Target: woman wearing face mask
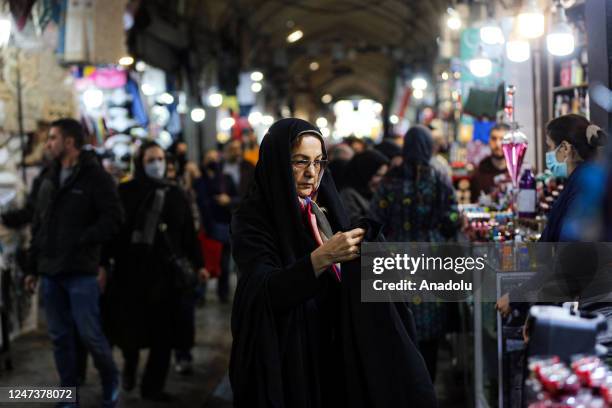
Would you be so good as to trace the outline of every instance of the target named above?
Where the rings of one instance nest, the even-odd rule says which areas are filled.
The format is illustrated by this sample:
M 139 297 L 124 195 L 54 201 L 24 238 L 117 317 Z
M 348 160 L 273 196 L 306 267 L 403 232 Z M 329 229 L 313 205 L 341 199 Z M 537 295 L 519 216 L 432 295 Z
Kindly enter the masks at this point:
M 388 169 L 389 160 L 383 155 L 375 150 L 366 150 L 366 151 L 355 155 L 348 163 L 345 170 L 346 178 L 346 185 L 341 191 L 341 198 L 348 212 L 349 218 L 352 223 L 356 222 L 369 214 L 370 201 L 374 193 L 378 188 L 381 181 Z
M 564 188 L 551 209 L 546 226 L 540 238 L 540 242 L 565 242 L 568 237 L 564 236 L 564 225 L 570 212 L 580 195 L 584 194 L 583 186 L 581 182 L 587 163 L 591 162 L 597 158 L 599 150 L 607 143 L 607 135 L 598 126 L 591 123 L 585 117 L 574 114 L 569 114 L 554 119 L 547 124 L 546 131 L 546 142 L 548 149 L 546 156 L 546 167 L 558 178 L 567 178 Z M 517 297 L 510 294 L 506 294 L 497 301 L 497 308 L 504 316 L 511 312 L 510 300 Z M 536 287 L 542 283 L 542 276 L 537 274 L 537 279 L 530 280 L 519 288 L 523 292 Z
M 108 256 L 113 259 L 115 267 L 109 282 L 106 303 L 108 312 L 107 333 L 112 343 L 121 347 L 125 360 L 122 385 L 124 389 L 130 391 L 135 385 L 140 348 L 149 348 L 149 354 L 140 389 L 143 399 L 164 401 L 171 399 L 163 390 L 169 367 L 172 348 L 189 349 L 193 344 L 180 344 L 193 341 L 193 332 L 190 337 L 179 332 L 186 327 L 181 321 L 180 299 L 184 295 L 177 287 L 177 274 L 170 261 L 171 257 L 179 257 L 189 260 L 202 280 L 206 275 L 196 234 L 189 202 L 185 194 L 178 186 L 165 180 L 166 161 L 164 151 L 155 142 L 144 142 L 135 158 L 134 179 L 119 186 L 119 192 L 125 213 L 126 221 L 119 235 L 108 249 Z
M 233 341 L 229 374 L 236 408 L 248 408 L 393 407 L 435 407 L 435 396 L 423 362 L 412 342 L 400 316 L 400 308 L 392 303 L 363 304 L 360 298 L 360 244 L 371 229 L 350 228 L 347 216 L 330 175 L 325 171 L 327 155 L 321 134 L 316 127 L 300 119 L 284 119 L 271 126 L 262 142 L 254 180 L 232 219 L 232 253 L 240 272 L 232 312 L 232 329 Z
M 563 223 L 571 206 L 580 192 L 580 179 L 585 163 L 595 159 L 600 148 L 606 144 L 607 140 L 605 133 L 597 126 L 589 122 L 585 117 L 574 114 L 569 114 L 557 118 L 548 123 L 547 128 L 546 143 L 549 150 L 546 154 L 546 165 L 556 178 L 567 178 L 564 189 L 554 204 L 548 217 L 548 221 L 539 242 L 556 242 L 563 241 L 562 231 Z

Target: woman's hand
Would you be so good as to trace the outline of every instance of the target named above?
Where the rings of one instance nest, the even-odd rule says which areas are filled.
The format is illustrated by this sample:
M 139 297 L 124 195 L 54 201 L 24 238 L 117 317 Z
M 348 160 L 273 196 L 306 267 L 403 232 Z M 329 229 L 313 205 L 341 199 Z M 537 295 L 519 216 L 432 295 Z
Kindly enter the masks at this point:
M 319 273 L 333 264 L 347 261 L 355 259 L 360 256 L 359 246 L 365 235 L 365 229 L 357 228 L 346 232 L 339 232 L 322 245 L 312 252 L 311 259 L 315 273 Z

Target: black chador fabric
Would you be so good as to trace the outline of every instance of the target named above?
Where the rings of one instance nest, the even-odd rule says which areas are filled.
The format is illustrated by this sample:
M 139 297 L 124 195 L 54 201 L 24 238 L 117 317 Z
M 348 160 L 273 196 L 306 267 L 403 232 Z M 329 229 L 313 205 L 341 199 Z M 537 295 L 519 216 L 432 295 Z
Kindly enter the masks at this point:
M 254 183 L 232 220 L 232 247 L 240 275 L 233 306 L 232 323 L 233 342 L 230 365 L 230 379 L 234 394 L 234 407 L 316 408 L 321 407 L 432 407 L 436 405 L 432 386 L 423 361 L 410 337 L 411 317 L 405 305 L 388 303 L 368 304 L 360 302 L 360 274 L 358 261 L 342 264 L 342 282 L 338 283 L 332 273 L 325 272 L 318 279 L 314 273 L 309 254 L 317 247 L 302 220 L 290 164 L 291 142 L 304 132 L 319 132 L 312 124 L 296 119 L 284 119 L 272 126 L 262 143 Z M 348 230 L 348 222 L 333 181 L 328 173 L 323 174 L 316 201 L 323 208 L 334 232 Z

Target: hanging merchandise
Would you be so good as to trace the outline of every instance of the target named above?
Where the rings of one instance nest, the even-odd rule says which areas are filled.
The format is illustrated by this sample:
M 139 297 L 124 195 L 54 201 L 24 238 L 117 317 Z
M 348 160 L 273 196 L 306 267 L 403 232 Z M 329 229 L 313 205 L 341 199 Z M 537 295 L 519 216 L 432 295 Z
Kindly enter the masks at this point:
M 116 64 L 120 58 L 127 54 L 125 46 L 125 31 L 123 25 L 123 18 L 126 7 L 126 0 L 71 0 L 68 5 L 65 24 L 66 24 L 63 61 L 71 63 L 108 64 Z
M 507 119 L 511 124 L 511 130 L 503 137 L 503 150 L 506 161 L 506 164 L 511 177 L 514 188 L 518 186 L 518 177 L 527 148 L 527 138 L 525 134 L 518 130 L 518 125 L 515 120 L 515 112 L 514 97 L 516 89 L 513 85 L 509 85 L 507 89 L 506 115 Z
M 64 6 L 65 0 L 40 0 L 34 4 L 34 8 L 36 9 L 36 13 L 33 12 L 33 16 L 38 16 L 38 20 L 34 22 L 38 27 L 40 32 L 44 32 L 47 27 L 49 23 L 54 22 L 59 25 L 61 21 L 61 13 Z
M 23 30 L 26 24 L 33 6 L 36 0 L 9 0 L 9 5 L 10 11 L 16 23 L 18 30 Z
M 131 95 L 131 110 L 134 117 L 138 122 L 141 127 L 146 128 L 149 123 L 149 119 L 147 113 L 146 108 L 141 96 L 137 82 L 130 76 L 127 81 L 126 87 L 126 91 Z
M 44 121 L 49 122 L 64 117 L 74 116 L 76 112 L 75 96 L 70 75 L 67 70 L 57 65 L 55 57 L 51 49 L 40 52 L 26 52 L 13 48 L 5 48 L 4 53 L 4 59 L 5 63 L 2 69 L 2 79 L 0 83 L 0 103 L 3 107 L 4 119 L 1 124 L 4 129 L 10 132 L 19 132 L 17 93 L 21 91 L 22 101 L 23 123 L 24 132 L 33 132 L 37 130 L 37 121 Z

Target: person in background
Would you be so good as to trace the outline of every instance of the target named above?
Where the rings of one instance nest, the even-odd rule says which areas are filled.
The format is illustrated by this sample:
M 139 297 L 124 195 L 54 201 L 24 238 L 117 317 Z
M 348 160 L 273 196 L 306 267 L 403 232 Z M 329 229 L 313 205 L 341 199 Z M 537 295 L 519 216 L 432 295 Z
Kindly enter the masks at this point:
M 123 373 L 123 387 L 127 392 L 135 387 L 140 348 L 149 348 L 149 354 L 140 386 L 141 396 L 145 399 L 155 401 L 171 401 L 172 396 L 163 391 L 170 363 L 172 348 L 189 349 L 193 346 L 194 334 L 189 325 L 183 323 L 184 315 L 180 306 L 182 298 L 192 296 L 195 288 L 185 287 L 183 277 L 174 265 L 173 259 L 183 259 L 192 266 L 201 280 L 205 280 L 207 276 L 198 242 L 188 198 L 178 186 L 165 180 L 166 161 L 164 152 L 159 145 L 151 141 L 143 143 L 135 159 L 133 180 L 120 185 L 119 192 L 126 216 L 126 222 L 117 237 L 107 248 L 108 257 L 114 260 L 115 270 L 108 283 L 107 304 L 107 331 L 112 342 L 121 348 L 125 362 Z
M 433 141 L 433 156 L 431 161 L 431 165 L 442 175 L 449 185 L 453 184 L 452 183 L 452 170 L 447 160 L 442 154 L 448 150 L 448 144 L 440 130 L 433 128 L 431 130 Z
M 353 150 L 355 154 L 360 153 L 364 151 L 368 148 L 366 141 L 363 139 L 357 137 L 353 135 L 346 138 L 346 142 L 351 148 Z
M 423 126 L 413 126 L 405 135 L 403 149 L 403 165 L 389 171 L 371 201 L 371 212 L 375 220 L 383 224 L 383 233 L 389 242 L 444 242 L 454 239 L 460 227 L 460 221 L 453 189 L 431 165 L 433 150 L 433 142 L 430 130 Z M 418 305 L 411 305 L 415 318 L 419 348 L 427 365 L 432 381 L 435 381 L 439 340 L 445 333 L 447 324 L 445 304 L 425 302 Z
M 345 168 L 354 155 L 352 148 L 347 143 L 340 143 L 330 148 L 329 155 L 329 163 L 327 169 L 331 174 L 337 189 L 341 190 L 345 184 L 344 175 Z
M 53 166 L 45 159 L 44 164 L 39 173 L 33 180 L 31 191 L 27 196 L 23 207 L 10 210 L 1 214 L 0 219 L 4 226 L 11 229 L 18 230 L 29 226 L 32 222 L 35 210 L 36 200 L 41 183 L 48 175 Z M 76 325 L 74 329 L 75 337 L 75 346 L 77 378 L 77 385 L 81 386 L 85 384 L 87 371 L 87 350 L 83 342 L 79 337 Z M 98 274 L 98 281 L 101 291 L 104 292 L 105 273 L 104 269 L 100 268 Z
M 399 143 L 395 139 L 394 137 L 386 137 L 378 144 L 373 148 L 386 156 L 390 163 L 390 168 L 393 168 L 401 166 L 402 160 L 402 149 Z
M 171 153 L 167 152 L 166 155 L 166 178 L 171 181 L 176 182 L 178 182 L 178 166 L 179 168 L 178 162 L 175 157 Z
M 177 173 L 176 182 L 187 191 L 189 191 L 195 180 L 201 176 L 197 164 L 188 159 L 188 151 L 189 149 L 187 143 L 182 141 L 177 141 L 169 150 L 177 164 Z
M 242 142 L 239 140 L 231 140 L 225 147 L 225 159 L 222 165 L 222 170 L 223 174 L 230 176 L 238 191 L 239 197 L 244 196 L 248 190 L 250 183 L 254 176 L 254 165 L 243 159 Z
M 499 175 L 508 172 L 502 147 L 503 138 L 510 129 L 508 125 L 501 123 L 494 126 L 491 130 L 489 136 L 489 146 L 491 151 L 490 155 L 482 160 L 472 175 L 470 187 L 471 191 L 471 198 L 472 202 L 477 202 L 482 193 L 487 194 L 491 193 L 495 185 L 494 178 Z
M 179 308 L 182 318 L 178 321 L 187 327 L 184 329 L 189 333 L 195 333 L 195 311 L 198 294 L 200 288 L 197 288 L 195 297 L 190 296 L 186 296 L 181 299 L 179 303 Z M 178 374 L 185 375 L 189 375 L 193 373 L 192 362 L 193 364 L 193 357 L 191 347 L 187 348 L 178 348 L 174 350 L 175 358 L 175 370 Z M 192 185 L 189 189 L 185 189 L 181 186 L 184 190 L 189 201 L 194 222 L 194 230 L 199 232 L 201 224 L 200 214 L 197 205 L 195 192 Z M 180 186 L 178 178 L 178 163 L 171 153 L 166 152 L 166 179 Z M 201 174 L 199 170 L 197 174 Z
M 49 168 L 42 175 L 33 200 L 32 215 L 32 241 L 30 247 L 28 274 L 25 279 L 26 290 L 34 292 L 38 276 L 42 276 L 41 290 L 49 333 L 53 344 L 55 360 L 62 387 L 77 387 L 78 381 L 75 342 L 76 332 L 92 356 L 101 378 L 103 391 L 103 407 L 116 407 L 119 397 L 119 384 L 118 371 L 113 360 L 110 346 L 103 332 L 99 305 L 101 290 L 97 277 L 100 267 L 102 246 L 110 241 L 121 225 L 122 212 L 114 180 L 102 167 L 93 153 L 82 150 L 85 134 L 83 127 L 77 120 L 65 118 L 56 121 L 51 124 L 46 144 L 46 154 L 52 161 Z
M 221 260 L 221 272 L 218 278 L 217 294 L 221 303 L 227 303 L 229 299 L 229 284 L 231 251 L 230 242 L 230 232 L 231 212 L 238 204 L 240 200 L 239 192 L 231 176 L 223 172 L 220 155 L 217 150 L 208 150 L 204 156 L 202 177 L 194 182 L 194 190 L 196 194 L 196 200 L 205 233 L 208 237 L 221 242 L 223 246 Z
M 370 201 L 373 195 L 377 190 L 381 181 L 388 169 L 389 160 L 383 155 L 375 150 L 368 150 L 364 152 L 356 154 L 349 162 L 346 167 L 346 174 L 350 175 L 346 180 L 346 186 L 340 191 L 340 196 L 346 208 L 351 223 L 355 223 L 362 218 L 368 216 L 370 208 Z
M 256 134 L 255 133 L 252 128 L 247 128 L 243 130 L 243 142 L 244 150 L 243 157 L 245 161 L 251 163 L 254 167 L 259 159 L 259 146 Z

